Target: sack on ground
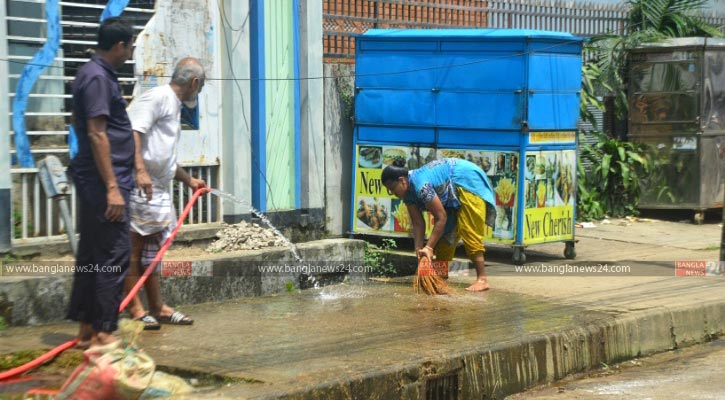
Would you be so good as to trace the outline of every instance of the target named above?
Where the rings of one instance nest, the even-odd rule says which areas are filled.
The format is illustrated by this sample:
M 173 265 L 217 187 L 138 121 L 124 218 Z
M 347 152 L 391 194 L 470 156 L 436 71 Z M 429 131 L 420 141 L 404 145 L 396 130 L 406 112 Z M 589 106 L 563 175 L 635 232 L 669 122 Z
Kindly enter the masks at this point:
M 136 340 L 143 328 L 143 323 L 138 321 L 122 320 L 119 325 L 121 340 L 104 346 L 93 346 L 84 352 L 85 361 L 76 369 L 60 390 L 57 400 L 69 399 L 78 400 L 93 400 L 98 399 L 123 400 L 138 399 L 149 386 L 155 370 L 155 364 L 152 358 L 136 347 Z
M 182 394 L 190 393 L 193 391 L 193 387 L 186 382 L 183 378 L 165 373 L 157 370 L 154 374 L 149 386 L 143 394 L 141 399 L 147 399 L 165 397 Z

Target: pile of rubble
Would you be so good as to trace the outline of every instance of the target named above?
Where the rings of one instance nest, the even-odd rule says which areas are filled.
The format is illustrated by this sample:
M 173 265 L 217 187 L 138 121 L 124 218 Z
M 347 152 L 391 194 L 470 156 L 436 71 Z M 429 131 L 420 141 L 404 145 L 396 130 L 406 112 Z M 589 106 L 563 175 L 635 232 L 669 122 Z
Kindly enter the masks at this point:
M 216 234 L 217 240 L 212 243 L 207 247 L 206 251 L 215 253 L 227 251 L 244 250 L 254 250 L 264 248 L 285 246 L 284 241 L 271 230 L 263 227 L 255 223 L 248 223 L 244 221 L 236 224 L 226 226 Z

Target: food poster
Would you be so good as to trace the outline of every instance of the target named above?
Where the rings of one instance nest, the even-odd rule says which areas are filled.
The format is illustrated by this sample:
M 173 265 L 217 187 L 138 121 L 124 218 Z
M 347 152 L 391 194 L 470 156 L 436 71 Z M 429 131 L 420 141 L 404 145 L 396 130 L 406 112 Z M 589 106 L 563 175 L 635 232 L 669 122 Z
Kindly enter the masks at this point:
M 486 228 L 485 237 L 487 241 L 505 243 L 514 243 L 517 212 L 517 205 L 516 196 L 518 188 L 517 184 L 519 167 L 519 152 L 459 149 L 439 149 L 438 154 L 439 158 L 459 158 L 467 160 L 479 166 L 486 174 L 491 182 L 495 194 L 496 219 L 494 229 Z
M 525 189 L 525 214 L 523 227 L 524 231 L 524 244 L 528 244 L 573 239 L 573 233 L 575 197 L 576 150 L 564 150 L 562 151 L 539 151 L 526 153 Z
M 436 159 L 436 152 L 434 148 L 378 145 L 358 145 L 356 154 L 355 187 L 355 204 L 353 208 L 355 213 L 354 232 L 361 233 L 408 236 L 412 226 L 406 205 L 386 189 L 381 180 L 382 171 L 386 166 L 391 165 L 396 158 L 402 158 L 406 163 L 407 169 L 414 169 Z M 426 234 L 429 235 L 432 230 L 432 216 L 427 213 L 422 214 L 426 223 Z

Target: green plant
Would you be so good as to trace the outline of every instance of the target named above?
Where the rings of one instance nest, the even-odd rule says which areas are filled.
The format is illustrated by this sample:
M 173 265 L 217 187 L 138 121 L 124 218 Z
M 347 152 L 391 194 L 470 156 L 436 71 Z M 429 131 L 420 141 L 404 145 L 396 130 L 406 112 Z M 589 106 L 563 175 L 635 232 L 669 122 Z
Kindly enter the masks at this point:
M 290 281 L 289 281 L 285 283 L 285 288 L 287 292 L 291 292 L 290 293 L 295 291 L 294 283 Z
M 353 85 L 345 80 L 343 76 L 338 75 L 336 78 L 337 87 L 339 91 L 339 97 L 342 102 L 342 108 L 341 112 L 343 117 L 348 119 L 350 122 L 354 121 L 355 107 L 355 97 Z
M 350 93 L 342 92 L 340 96 L 342 101 L 344 105 L 343 114 L 346 117 L 351 120 L 354 118 L 354 94 Z
M 7 324 L 5 320 L 1 315 L 0 317 L 0 331 L 7 329 Z
M 581 163 L 578 164 L 578 177 L 577 181 L 578 185 L 577 200 L 577 219 L 582 221 L 595 220 L 603 218 L 605 211 L 602 206 L 601 197 L 598 191 L 587 187 L 590 183 L 587 179 L 586 171 Z
M 22 234 L 22 214 L 17 208 L 13 207 L 13 222 L 14 220 L 13 232 L 14 238 L 21 238 Z M 32 230 L 31 224 L 28 222 L 26 226 L 29 232 Z
M 605 104 L 597 97 L 597 93 L 603 89 L 611 91 L 611 87 L 605 82 L 598 81 L 601 72 L 598 66 L 593 63 L 588 63 L 583 65 L 582 70 L 582 88 L 580 102 L 580 111 L 581 119 L 591 123 L 595 129 L 600 128 L 595 117 L 588 107 L 591 106 L 601 111 L 605 111 Z
M 390 251 L 398 247 L 396 243 L 393 239 L 389 239 L 383 239 L 380 246 L 368 242 L 365 247 L 363 259 L 364 265 L 370 269 L 372 276 L 393 276 L 397 275 L 397 269 L 394 263 L 390 259 Z
M 636 207 L 641 193 L 640 186 L 640 180 L 646 178 L 650 172 L 650 165 L 645 155 L 645 146 L 612 138 L 600 132 L 592 132 L 598 139 L 596 144 L 582 146 L 579 153 L 578 182 L 577 213 L 581 220 L 599 219 L 606 215 L 614 216 L 637 215 Z M 590 171 L 584 170 L 582 161 L 589 161 L 592 166 Z
M 2 263 L 11 263 L 16 262 L 21 260 L 19 257 L 11 253 L 6 253 L 2 255 Z

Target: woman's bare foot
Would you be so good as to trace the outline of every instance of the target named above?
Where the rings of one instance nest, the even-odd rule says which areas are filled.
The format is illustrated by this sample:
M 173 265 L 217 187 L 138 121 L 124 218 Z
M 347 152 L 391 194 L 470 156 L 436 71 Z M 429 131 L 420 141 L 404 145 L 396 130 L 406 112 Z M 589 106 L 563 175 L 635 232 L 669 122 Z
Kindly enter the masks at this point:
M 485 291 L 491 288 L 486 278 L 480 278 L 482 279 L 479 279 L 465 290 L 475 292 L 480 291 Z

